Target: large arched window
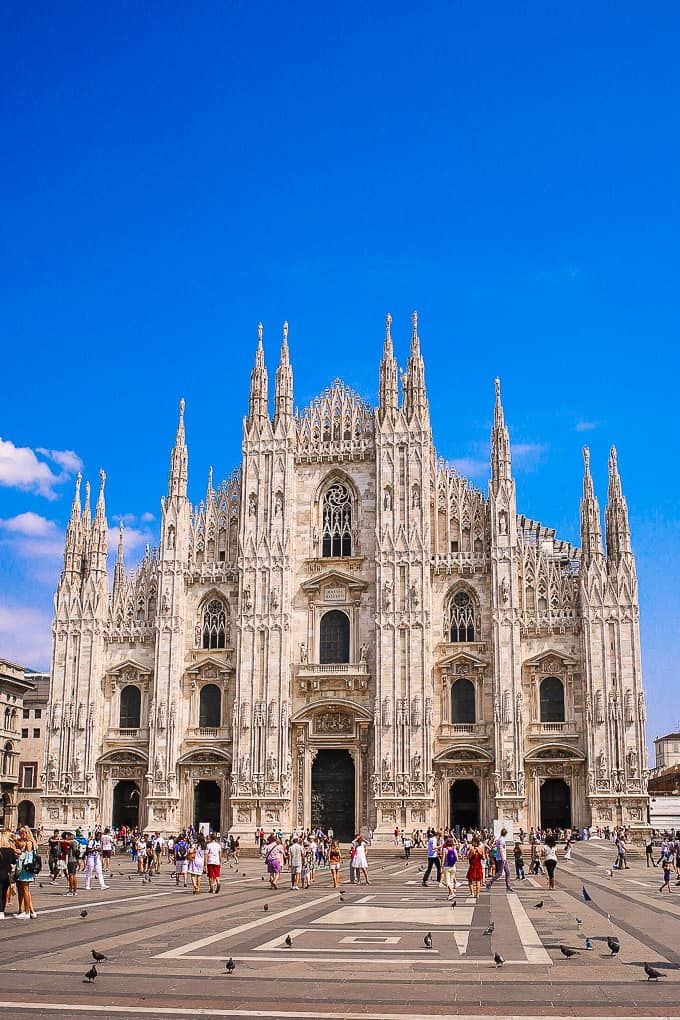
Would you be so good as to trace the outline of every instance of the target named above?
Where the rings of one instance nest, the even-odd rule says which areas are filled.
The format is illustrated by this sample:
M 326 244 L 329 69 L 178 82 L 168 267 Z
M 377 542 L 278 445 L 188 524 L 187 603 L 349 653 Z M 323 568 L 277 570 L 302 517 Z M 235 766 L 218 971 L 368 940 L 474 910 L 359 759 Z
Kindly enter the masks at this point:
M 559 678 L 553 676 L 544 678 L 540 685 L 540 716 L 541 722 L 565 722 L 564 686 Z
M 349 662 L 350 627 L 349 620 L 346 614 L 337 610 L 327 612 L 321 619 L 320 628 L 320 663 L 345 663 Z
M 209 684 L 202 687 L 200 692 L 199 715 L 199 727 L 219 728 L 221 724 L 221 690 L 217 685 Z
M 471 596 L 465 590 L 458 590 L 450 598 L 445 616 L 445 639 L 455 643 L 475 641 L 476 626 L 475 621 L 475 607 Z
M 476 722 L 475 698 L 475 689 L 473 684 L 467 677 L 456 680 L 451 689 L 451 719 L 453 724 L 472 724 Z
M 344 557 L 351 556 L 352 550 L 352 499 L 349 489 L 343 484 L 335 481 L 327 490 L 323 498 L 322 531 L 322 557 Z
M 209 600 L 203 611 L 202 624 L 202 648 L 207 649 L 223 649 L 226 645 L 226 610 L 224 602 L 217 597 Z
M 140 688 L 134 685 L 127 685 L 122 689 L 120 697 L 120 729 L 136 729 L 140 727 L 141 711 L 141 693 Z

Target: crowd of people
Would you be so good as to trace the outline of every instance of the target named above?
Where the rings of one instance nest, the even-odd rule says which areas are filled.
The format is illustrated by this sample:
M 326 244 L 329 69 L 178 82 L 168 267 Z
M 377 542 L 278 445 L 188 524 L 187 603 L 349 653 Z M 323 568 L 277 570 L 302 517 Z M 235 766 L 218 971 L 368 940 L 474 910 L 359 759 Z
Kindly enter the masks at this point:
M 190 884 L 194 894 L 201 893 L 205 874 L 209 894 L 220 893 L 222 863 L 238 867 L 240 851 L 238 836 L 206 833 L 189 826 L 172 837 L 123 826 L 98 828 L 91 832 L 54 830 L 47 842 L 47 862 L 51 885 L 65 883 L 65 896 L 77 897 L 81 875 L 87 892 L 95 879 L 101 891 L 107 890 L 113 855 L 128 855 L 145 883 L 160 875 L 163 862 L 170 868 L 177 886 Z M 514 881 L 524 881 L 529 874 L 546 876 L 548 889 L 554 889 L 558 858 L 558 845 L 562 844 L 562 858 L 569 861 L 574 840 L 595 836 L 592 832 L 532 828 L 527 834 L 520 828 L 516 841 L 509 841 L 506 828 L 495 834 L 486 829 L 432 828 L 407 833 L 395 826 L 394 845 L 402 848 L 407 863 L 414 847 L 426 848 L 427 864 L 422 866 L 422 885 L 426 887 L 433 878 L 452 901 L 462 879 L 467 885 L 469 895 L 477 900 L 482 889 L 502 880 L 509 891 L 512 887 L 511 862 L 514 866 Z M 278 889 L 282 873 L 287 872 L 293 892 L 311 887 L 321 872 L 328 873 L 332 888 L 340 888 L 343 864 L 348 866 L 350 884 L 370 884 L 368 859 L 373 834 L 355 836 L 346 854 L 332 829 L 299 830 L 285 835 L 280 829 L 269 832 L 257 827 L 254 835 L 272 891 Z M 36 836 L 24 825 L 14 833 L 6 830 L 0 834 L 0 919 L 4 919 L 7 906 L 17 896 L 16 919 L 37 918 L 31 895 L 32 887 L 43 866 Z M 659 891 L 671 892 L 671 879 L 680 887 L 680 833 L 655 842 L 650 836 L 646 845 L 646 867 L 661 867 L 664 879 Z M 611 871 L 628 869 L 626 846 L 628 832 L 622 827 L 600 832 L 599 836 L 612 842 L 616 856 Z

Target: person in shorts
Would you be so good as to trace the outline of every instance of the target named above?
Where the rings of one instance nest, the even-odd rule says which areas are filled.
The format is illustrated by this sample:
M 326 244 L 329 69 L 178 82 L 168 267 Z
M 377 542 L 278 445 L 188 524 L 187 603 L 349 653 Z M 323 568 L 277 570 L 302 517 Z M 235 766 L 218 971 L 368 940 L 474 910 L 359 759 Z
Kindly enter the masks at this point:
M 205 857 L 210 893 L 219 893 L 221 884 L 221 858 L 222 850 L 220 841 L 215 833 L 211 833 L 205 851 Z
M 176 885 L 179 886 L 181 877 L 185 888 L 187 884 L 188 860 L 189 845 L 184 835 L 185 834 L 181 834 L 174 844 L 175 873 Z
M 329 853 L 329 865 L 333 884 L 333 888 L 337 889 L 340 885 L 340 870 L 342 857 L 339 843 L 334 838 Z
M 277 836 L 273 834 L 269 839 L 268 843 L 264 849 L 263 854 L 269 879 L 270 888 L 274 890 L 278 889 L 278 883 L 284 859 L 284 849 Z
M 65 831 L 63 834 L 63 840 L 65 844 L 66 865 L 68 884 L 67 896 L 77 896 L 78 881 L 77 877 L 80 854 L 80 844 L 78 840 L 75 836 L 70 839 Z
M 290 874 L 291 876 L 291 888 L 296 891 L 300 891 L 300 885 L 303 857 L 303 849 L 299 842 L 298 837 L 294 836 L 289 847 Z
M 113 838 L 109 827 L 107 827 L 102 834 L 101 839 L 101 850 L 102 866 L 104 874 L 110 874 L 110 863 L 113 852 Z
M 449 900 L 455 899 L 456 885 L 456 868 L 458 856 L 453 837 L 448 837 L 443 848 L 443 876 L 448 893 L 447 898 Z

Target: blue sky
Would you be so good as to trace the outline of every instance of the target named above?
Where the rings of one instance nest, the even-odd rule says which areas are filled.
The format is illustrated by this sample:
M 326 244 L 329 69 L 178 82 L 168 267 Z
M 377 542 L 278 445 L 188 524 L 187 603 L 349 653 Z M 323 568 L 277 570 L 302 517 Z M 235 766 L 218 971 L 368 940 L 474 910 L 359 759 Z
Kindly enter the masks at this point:
M 5 4 L 0 15 L 0 114 L 4 132 L 0 176 L 0 325 L 4 374 L 0 434 L 0 653 L 42 667 L 48 663 L 51 602 L 77 466 L 95 483 L 99 466 L 106 467 L 109 521 L 126 518 L 132 563 L 155 533 L 180 394 L 187 399 L 191 497 L 201 498 L 210 463 L 221 478 L 237 463 L 258 319 L 263 321 L 271 377 L 284 318 L 289 320 L 297 405 L 303 406 L 337 375 L 374 400 L 385 312 L 392 311 L 398 358 L 406 360 L 412 308 L 418 308 L 436 445 L 485 488 L 494 376 L 499 374 L 515 451 L 519 509 L 577 541 L 583 441 L 591 446 L 595 484 L 604 505 L 607 447 L 616 442 L 640 574 L 643 643 L 651 738 L 680 717 L 675 643 L 680 605 L 680 488 L 677 451 L 679 162 L 677 43 L 680 15 L 672 4 L 440 4 L 320 5 L 180 4 Z

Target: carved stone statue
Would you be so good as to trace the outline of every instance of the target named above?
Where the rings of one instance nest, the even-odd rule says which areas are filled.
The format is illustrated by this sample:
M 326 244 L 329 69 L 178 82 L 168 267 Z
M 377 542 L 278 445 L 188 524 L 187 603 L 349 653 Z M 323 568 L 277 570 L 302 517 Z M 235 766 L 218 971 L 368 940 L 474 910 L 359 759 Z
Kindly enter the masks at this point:
M 159 706 L 157 715 L 158 723 L 158 729 L 162 732 L 165 728 L 166 717 L 165 712 L 165 702 L 162 701 Z
M 270 595 L 270 602 L 271 608 L 275 610 L 278 609 L 280 602 L 279 591 L 278 587 L 272 587 Z
M 604 750 L 601 750 L 599 754 L 597 759 L 598 777 L 600 779 L 605 779 L 607 775 L 607 759 Z
M 501 599 L 504 605 L 506 605 L 509 603 L 510 595 L 510 586 L 507 578 L 505 577 L 502 579 L 500 593 L 501 591 Z
M 75 757 L 73 763 L 73 775 L 76 780 L 78 780 L 81 778 L 82 770 L 82 760 L 79 752 Z
M 390 579 L 384 582 L 383 595 L 383 606 L 385 611 L 389 611 L 392 607 L 393 583 Z
M 499 515 L 499 532 L 502 536 L 507 534 L 507 516 L 506 511 L 502 510 Z
M 283 495 L 281 491 L 277 491 L 275 496 L 274 513 L 274 517 L 282 515 L 283 509 Z
M 267 766 L 267 778 L 271 783 L 277 779 L 277 768 L 278 764 L 276 756 L 272 753 L 270 753 L 267 759 L 266 768 Z
M 382 765 L 383 779 L 387 781 L 391 780 L 391 760 L 389 755 L 385 755 L 382 761 Z
M 306 644 L 304 641 L 300 643 L 299 647 L 300 657 L 300 663 L 305 666 L 308 662 L 308 653 Z
M 432 717 L 433 707 L 432 698 L 428 697 L 425 700 L 425 723 L 428 727 L 432 725 Z
M 368 646 L 365 642 L 361 644 L 360 653 L 360 661 L 366 664 L 368 656 Z
M 409 589 L 409 599 L 410 605 L 412 609 L 416 609 L 419 605 L 420 601 L 420 597 L 419 588 L 417 582 L 413 582 Z
M 413 757 L 413 775 L 415 780 L 418 781 L 421 779 L 422 773 L 422 761 L 420 753 L 416 752 L 416 753 Z
M 248 499 L 248 513 L 249 517 L 254 517 L 257 513 L 257 498 L 255 493 L 250 493 Z
M 385 511 L 392 511 L 392 491 L 390 486 L 386 486 L 384 492 L 383 507 Z
M 244 607 L 246 611 L 251 611 L 253 604 L 252 602 L 251 591 L 249 587 L 245 587 L 243 590 L 243 595 Z

